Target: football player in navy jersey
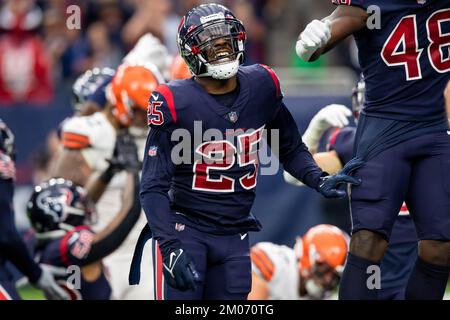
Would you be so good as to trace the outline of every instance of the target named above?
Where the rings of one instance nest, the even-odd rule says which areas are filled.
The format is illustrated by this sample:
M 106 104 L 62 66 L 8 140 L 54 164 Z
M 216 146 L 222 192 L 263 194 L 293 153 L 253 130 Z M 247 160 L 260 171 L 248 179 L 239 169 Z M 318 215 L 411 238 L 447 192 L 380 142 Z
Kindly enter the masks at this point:
M 110 161 L 109 167 L 86 189 L 62 178 L 53 178 L 36 186 L 27 205 L 28 215 L 32 225 L 36 232 L 36 237 L 38 241 L 36 249 L 38 259 L 43 263 L 56 267 L 67 268 L 74 266 L 80 267 L 78 286 L 76 287 L 77 281 L 70 282 L 75 269 L 71 269 L 58 281 L 60 286 L 67 292 L 72 300 L 107 300 L 112 298 L 110 285 L 106 276 L 105 269 L 102 264 L 102 259 L 116 250 L 126 238 L 140 216 L 141 210 L 139 198 L 139 174 L 140 164 L 138 159 L 136 146 L 130 135 L 119 135 L 115 155 Z M 123 195 L 122 208 L 110 223 L 104 228 L 95 234 L 90 225 L 95 222 L 96 212 L 94 204 L 101 196 L 114 175 L 123 170 L 127 171 L 127 181 Z
M 371 290 L 366 284 L 368 276 L 367 268 L 379 264 L 387 248 L 392 228 L 404 199 L 411 211 L 419 239 L 419 254 L 406 289 L 406 299 L 443 299 L 450 270 L 450 178 L 448 174 L 450 168 L 450 137 L 447 133 L 448 127 L 443 92 L 450 76 L 450 58 L 448 54 L 450 43 L 450 0 L 400 0 L 396 1 L 376 0 L 332 0 L 338 7 L 332 14 L 321 21 L 313 20 L 299 36 L 296 47 L 298 55 L 305 61 L 313 61 L 348 36 L 354 35 L 359 52 L 359 59 L 366 84 L 366 102 L 358 124 L 355 153 L 356 158 L 363 160 L 365 164 L 355 172 L 354 176 L 363 180 L 363 184 L 351 188 L 352 237 L 350 251 L 340 287 L 340 299 L 377 299 L 379 290 Z M 368 12 L 376 12 L 370 19 Z
M 56 299 L 67 299 L 68 295 L 60 288 L 54 278 L 55 276 L 65 275 L 65 269 L 54 268 L 48 265 L 39 265 L 34 261 L 29 252 L 26 245 L 20 236 L 16 228 L 14 220 L 13 200 L 15 172 L 14 155 L 14 136 L 4 122 L 0 118 L 0 300 L 13 300 L 20 299 L 11 275 L 6 268 L 6 262 L 9 261 L 22 273 L 26 276 L 32 284 L 43 290 L 47 295 Z
M 251 265 L 247 232 L 261 230 L 261 224 L 250 211 L 255 195 L 258 167 L 258 148 L 265 129 L 278 131 L 279 140 L 268 141 L 289 173 L 326 197 L 345 197 L 346 191 L 336 189 L 340 183 L 360 184 L 360 180 L 347 175 L 361 164 L 355 161 L 344 170 L 332 176 L 320 169 L 303 143 L 297 127 L 287 108 L 283 103 L 279 80 L 270 68 L 263 65 L 241 66 L 244 60 L 245 28 L 226 7 L 216 4 L 205 4 L 192 9 L 183 17 L 178 30 L 178 48 L 194 77 L 162 85 L 151 94 L 148 113 L 148 122 L 151 128 L 148 136 L 141 183 L 141 202 L 162 255 L 166 299 L 246 299 L 251 287 Z M 137 250 L 130 276 L 131 283 L 138 282 L 139 249 Z M 196 141 L 195 137 L 200 128 L 203 139 Z M 180 134 L 194 139 L 185 138 L 178 144 Z M 143 232 L 140 243 L 150 235 Z
M 346 163 L 352 159 L 356 132 L 356 127 L 350 126 L 347 117 L 353 113 L 344 105 L 329 105 L 320 110 L 312 119 L 303 137 L 305 143 L 311 151 L 315 160 L 323 170 L 333 173 L 341 169 Z M 404 299 L 404 292 L 417 255 L 417 236 L 413 221 L 405 204 L 403 204 L 393 227 L 388 247 L 381 263 L 381 289 L 379 293 L 379 300 Z M 362 78 L 353 89 L 352 102 L 352 108 L 355 122 L 357 122 L 365 101 L 365 83 Z M 327 135 L 326 152 L 316 152 L 322 135 Z M 296 185 L 304 185 L 285 172 L 284 173 L 286 182 Z

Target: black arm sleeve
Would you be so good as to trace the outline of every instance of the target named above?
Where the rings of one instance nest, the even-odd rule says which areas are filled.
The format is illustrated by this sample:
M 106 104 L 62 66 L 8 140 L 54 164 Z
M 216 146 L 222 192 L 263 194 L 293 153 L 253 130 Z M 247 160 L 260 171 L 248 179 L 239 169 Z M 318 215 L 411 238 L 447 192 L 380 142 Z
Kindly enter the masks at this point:
M 270 129 L 278 129 L 278 139 L 273 140 L 267 139 L 273 152 L 278 153 L 279 159 L 286 171 L 306 185 L 314 189 L 317 189 L 320 177 L 326 175 L 317 165 L 308 149 L 302 140 L 296 124 L 292 116 L 284 103 L 280 101 L 278 108 L 274 117 L 267 127 Z
M 133 205 L 123 219 L 114 230 L 113 230 L 106 236 L 97 242 L 94 242 L 89 253 L 85 259 L 83 259 L 82 265 L 87 265 L 100 260 L 110 254 L 118 248 L 126 238 L 129 233 L 136 223 L 141 213 L 141 207 L 139 197 L 139 189 L 140 183 L 138 174 L 134 175 Z
M 39 266 L 32 258 L 25 244 L 19 234 L 15 226 L 14 217 L 14 212 L 12 206 L 12 202 L 14 190 L 13 181 L 12 179 L 6 180 L 0 179 L 0 251 L 3 256 L 17 267 L 20 272 L 27 276 L 31 283 L 36 283 L 38 280 L 42 272 Z

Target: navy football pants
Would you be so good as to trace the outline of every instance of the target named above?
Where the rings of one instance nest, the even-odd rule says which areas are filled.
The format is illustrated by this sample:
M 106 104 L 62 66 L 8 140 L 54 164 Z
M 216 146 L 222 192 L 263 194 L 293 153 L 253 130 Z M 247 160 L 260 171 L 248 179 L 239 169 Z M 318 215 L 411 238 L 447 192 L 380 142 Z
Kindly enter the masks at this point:
M 248 235 L 215 235 L 203 232 L 185 225 L 183 230 L 178 233 L 178 237 L 181 242 L 184 249 L 194 261 L 196 268 L 199 273 L 201 282 L 196 291 L 188 291 L 182 292 L 173 288 L 166 284 L 164 286 L 164 299 L 170 300 L 246 300 L 251 288 L 251 263 L 249 251 L 250 251 Z
M 439 132 L 426 134 L 403 142 L 385 150 L 366 162 L 363 167 L 355 171 L 354 177 L 362 179 L 362 184 L 351 188 L 351 206 L 352 228 L 353 233 L 359 230 L 367 229 L 381 234 L 388 240 L 404 198 L 415 223 L 419 239 L 450 241 L 450 135 L 444 130 Z

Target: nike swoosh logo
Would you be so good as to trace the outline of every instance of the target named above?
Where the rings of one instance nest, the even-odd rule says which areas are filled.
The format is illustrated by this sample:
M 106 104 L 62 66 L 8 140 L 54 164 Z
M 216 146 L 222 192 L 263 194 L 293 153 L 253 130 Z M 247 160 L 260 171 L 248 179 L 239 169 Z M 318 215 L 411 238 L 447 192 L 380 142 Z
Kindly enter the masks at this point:
M 242 240 L 244 240 L 246 238 L 247 234 L 246 232 L 244 235 L 240 234 L 241 241 Z
M 154 100 L 158 100 L 159 96 L 159 94 L 157 95 L 151 94 L 151 95 Z
M 175 251 L 174 253 L 173 251 L 170 255 L 169 266 L 169 268 L 172 268 L 172 265 L 173 259 L 176 255 Z

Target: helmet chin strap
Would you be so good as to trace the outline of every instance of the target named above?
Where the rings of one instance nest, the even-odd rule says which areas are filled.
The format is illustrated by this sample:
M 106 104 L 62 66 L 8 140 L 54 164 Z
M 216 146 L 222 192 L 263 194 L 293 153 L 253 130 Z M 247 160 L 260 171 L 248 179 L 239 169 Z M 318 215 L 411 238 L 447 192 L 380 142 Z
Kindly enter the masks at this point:
M 235 60 L 226 63 L 214 65 L 215 64 L 205 63 L 207 71 L 197 77 L 211 77 L 215 79 L 222 80 L 230 79 L 237 74 L 240 65 L 239 61 L 242 54 L 243 53 L 239 53 Z
M 208 72 L 212 78 L 220 80 L 230 79 L 231 78 L 237 74 L 239 67 L 239 63 L 238 59 L 228 63 L 217 65 L 208 65 L 207 68 Z

